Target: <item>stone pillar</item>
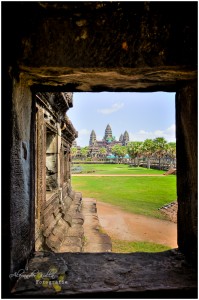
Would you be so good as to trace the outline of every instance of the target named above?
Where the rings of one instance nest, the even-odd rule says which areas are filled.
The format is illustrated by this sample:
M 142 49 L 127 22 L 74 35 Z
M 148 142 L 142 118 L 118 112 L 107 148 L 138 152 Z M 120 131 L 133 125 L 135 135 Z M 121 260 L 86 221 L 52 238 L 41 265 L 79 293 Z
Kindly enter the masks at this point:
M 179 249 L 190 259 L 196 260 L 197 254 L 197 83 L 192 83 L 179 89 L 176 95 L 176 131 L 177 163 L 177 186 L 178 208 L 178 241 Z
M 61 163 L 61 159 L 60 161 L 61 155 L 61 130 L 60 125 L 61 124 L 57 123 L 57 128 L 58 132 L 56 133 L 58 133 L 57 138 L 57 182 L 59 189 L 61 186 L 61 167 L 62 169 Z
M 35 246 L 36 250 L 39 250 L 43 243 L 42 226 L 44 222 L 43 217 L 43 210 L 46 199 L 46 125 L 45 125 L 43 109 L 41 107 L 37 106 L 36 121 L 36 150 L 35 148 L 36 154 L 36 166 L 35 168 L 36 172 L 35 176 L 36 184 L 36 196 L 35 219 L 35 231 L 36 235 Z
M 32 178 L 33 171 L 32 168 L 32 161 L 33 157 L 32 155 L 34 140 L 34 135 L 33 131 L 34 125 L 32 111 L 32 94 L 29 88 L 25 82 L 13 80 L 12 109 L 12 125 L 11 148 L 11 155 L 10 159 L 11 163 L 10 178 L 11 195 L 10 196 L 10 239 L 11 237 L 10 248 L 6 250 L 11 252 L 11 272 L 17 271 L 26 260 L 32 250 L 34 250 L 34 178 Z

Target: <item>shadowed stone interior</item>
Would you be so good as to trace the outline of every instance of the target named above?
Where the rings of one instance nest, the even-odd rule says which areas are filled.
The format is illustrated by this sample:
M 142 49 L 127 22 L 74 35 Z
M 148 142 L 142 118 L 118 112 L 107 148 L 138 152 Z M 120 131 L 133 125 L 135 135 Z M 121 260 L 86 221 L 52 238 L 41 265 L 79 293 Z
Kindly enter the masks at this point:
M 175 250 L 171 250 L 160 253 L 136 253 L 132 254 L 98 253 L 94 254 L 80 253 L 73 254 L 69 253 L 49 254 L 51 253 L 35 253 L 35 257 L 31 261 L 29 265 L 29 269 L 25 274 L 31 274 L 34 270 L 38 270 L 44 274 L 47 274 L 48 270 L 53 267 L 55 276 L 51 281 L 56 280 L 63 273 L 64 282 L 61 286 L 60 296 L 79 297 L 84 296 L 89 298 L 96 294 L 96 298 L 111 297 L 125 297 L 125 293 L 132 297 L 134 292 L 136 297 L 141 298 L 146 290 L 148 297 L 160 296 L 172 298 L 196 297 L 196 287 L 195 283 L 196 277 L 191 266 L 187 263 L 182 254 Z M 32 295 L 32 293 L 36 296 L 57 296 L 58 294 L 52 285 L 47 288 L 33 278 L 26 280 L 22 278 L 18 282 L 14 289 L 15 295 L 27 297 Z
M 7 256 L 10 248 L 9 261 L 5 266 L 5 275 L 7 279 L 10 272 L 14 272 L 23 267 L 35 249 L 35 163 L 35 111 L 33 96 L 36 92 L 50 92 L 56 93 L 82 91 L 141 91 L 145 92 L 156 91 L 176 92 L 176 127 L 177 149 L 178 241 L 179 251 L 185 254 L 186 259 L 196 263 L 197 257 L 197 2 L 50 2 L 2 2 L 2 108 L 6 116 L 3 123 L 3 151 L 2 155 L 4 162 L 2 189 L 3 229 L 3 255 Z M 195 290 L 196 282 L 191 279 L 194 272 L 190 271 L 192 275 L 181 278 L 189 272 L 183 268 L 183 261 L 174 256 L 175 263 L 180 261 L 178 271 L 172 268 L 172 263 L 166 254 L 168 261 L 167 275 L 171 271 L 181 283 L 173 286 L 178 292 L 190 289 Z M 142 276 L 138 276 L 137 291 L 141 284 L 144 295 L 148 288 L 148 283 L 144 286 L 144 281 L 151 280 L 155 273 L 165 283 L 165 278 L 159 264 L 154 263 L 154 255 L 146 255 L 147 264 L 142 265 Z M 136 265 L 137 254 L 129 254 L 128 265 Z M 94 267 L 98 262 L 87 254 L 87 263 Z M 3 286 L 3 293 L 8 294 L 10 290 L 8 279 Z M 154 279 L 154 291 L 161 290 L 163 285 L 156 284 Z M 74 264 L 78 254 L 69 254 Z M 165 285 L 162 296 L 169 290 L 169 286 Z M 85 285 L 84 289 L 90 288 L 85 276 Z M 62 110 L 58 105 L 55 109 L 57 114 Z M 131 291 L 135 292 L 136 288 L 128 286 Z M 99 254 L 99 262 L 104 258 Z M 78 291 L 82 292 L 81 283 Z M 154 265 L 154 273 L 150 269 Z M 44 135 L 41 140 L 45 140 Z M 69 289 L 69 293 L 74 293 Z

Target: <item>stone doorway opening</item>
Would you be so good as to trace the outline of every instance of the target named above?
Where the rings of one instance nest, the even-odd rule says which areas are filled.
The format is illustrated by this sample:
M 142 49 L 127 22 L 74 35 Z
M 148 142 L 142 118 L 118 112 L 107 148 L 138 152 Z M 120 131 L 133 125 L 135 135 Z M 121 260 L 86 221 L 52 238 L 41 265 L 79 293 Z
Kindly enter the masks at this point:
M 159 136 L 163 136 L 171 142 L 171 139 L 175 140 L 175 93 L 126 93 L 102 92 L 100 93 L 74 93 L 74 105 L 73 109 L 69 111 L 69 115 L 79 132 L 78 137 L 73 145 L 75 152 L 73 156 L 72 178 L 73 188 L 76 189 L 75 182 L 79 173 L 82 178 L 89 180 L 88 175 L 96 179 L 104 177 L 104 187 L 108 184 L 106 175 L 111 176 L 112 171 L 103 173 L 103 169 L 107 166 L 113 166 L 120 171 L 121 166 L 131 167 L 131 172 L 133 169 L 133 163 L 135 159 L 126 158 L 117 165 L 118 161 L 109 160 L 104 156 L 100 158 L 100 148 L 106 148 L 107 152 L 106 155 L 110 157 L 112 155 L 111 149 L 114 145 L 123 146 L 127 146 L 120 137 L 121 130 L 127 129 L 128 138 L 128 142 L 136 141 L 140 141 L 144 142 L 145 139 L 154 139 Z M 83 203 L 85 219 L 83 227 L 85 227 L 85 252 L 91 252 L 116 251 L 121 253 L 123 251 L 135 251 L 132 242 L 134 241 L 137 248 L 139 243 L 148 247 L 154 247 L 151 243 L 158 244 L 156 249 L 166 250 L 166 247 L 171 248 L 177 248 L 177 207 L 176 194 L 170 201 L 166 199 L 159 209 L 164 206 L 164 211 L 168 216 L 173 215 L 174 224 L 170 219 L 162 221 L 148 216 L 142 216 L 135 214 L 131 214 L 121 209 L 123 199 L 116 201 L 116 206 L 106 203 L 106 197 L 103 193 L 101 197 L 105 202 L 101 202 L 100 196 L 93 198 L 99 192 L 92 190 L 87 194 L 80 187 L 79 191 L 83 193 Z M 159 120 L 165 118 L 165 123 L 172 122 L 167 126 L 171 131 L 156 130 L 152 132 L 150 124 L 156 115 L 156 129 L 163 127 Z M 103 135 L 103 126 L 106 122 L 111 124 L 110 130 L 111 134 L 110 138 L 107 142 L 105 141 L 106 131 Z M 170 166 L 171 161 L 167 155 L 164 163 L 165 172 Z M 142 155 L 140 155 L 141 166 L 147 168 L 146 158 Z M 136 132 L 138 120 L 136 119 L 136 115 L 143 120 L 140 126 L 140 130 Z M 81 157 L 81 150 L 86 147 L 88 148 L 87 157 Z M 110 246 L 110 242 L 107 236 L 111 236 L 113 243 L 113 247 Z M 98 174 L 98 166 L 95 171 L 96 164 L 101 164 L 101 169 Z M 151 170 L 159 167 L 151 162 Z M 130 176 L 134 173 L 121 174 L 121 176 Z M 122 242 L 127 245 L 127 247 L 121 247 Z M 110 186 L 110 194 L 114 186 Z M 119 177 L 123 180 L 129 177 Z M 92 140 L 93 133 L 96 134 Z M 143 122 L 146 117 L 147 121 Z M 97 243 L 98 247 L 93 244 Z
M 72 217 L 70 207 L 74 197 L 75 187 L 71 186 L 71 160 L 72 155 L 71 151 L 78 136 L 78 132 L 74 128 L 72 122 L 80 118 L 84 119 L 84 116 L 77 115 L 75 120 L 74 115 L 69 118 L 71 112 L 66 112 L 68 108 L 73 106 L 73 97 L 79 93 L 47 92 L 35 93 L 36 109 L 36 175 L 35 182 L 37 183 L 35 193 L 36 197 L 35 208 L 35 233 L 36 249 L 39 250 L 45 249 L 57 252 L 63 251 L 76 252 L 82 251 L 89 252 L 94 252 L 119 251 L 113 249 L 110 237 L 115 240 L 114 236 L 120 237 L 120 241 L 129 242 L 152 242 L 175 248 L 177 247 L 177 230 L 176 225 L 156 220 L 144 217 L 140 219 L 139 215 L 125 214 L 118 206 L 112 208 L 121 221 L 115 226 L 111 226 L 114 224 L 114 220 L 109 212 L 111 206 L 100 203 L 100 198 L 96 206 L 96 199 L 85 199 L 85 205 L 84 214 L 81 208 L 81 199 L 76 200 L 77 213 L 83 213 L 83 216 L 79 215 L 80 219 L 79 224 L 75 225 L 76 229 L 69 229 L 72 225 Z M 112 131 L 109 125 L 111 134 L 109 140 L 97 142 L 99 145 L 89 145 L 92 150 L 95 146 L 95 150 L 99 152 L 101 146 L 107 145 L 109 153 L 114 145 L 118 145 L 127 148 L 127 144 L 131 142 L 132 133 L 126 132 L 128 139 L 125 144 L 121 138 L 115 137 L 110 141 L 112 137 Z M 132 162 L 129 157 L 122 161 L 127 167 L 132 167 Z M 111 95 L 115 99 L 117 94 L 123 99 L 126 93 L 101 93 Z M 62 116 L 57 114 L 57 107 L 64 106 L 65 111 Z M 67 238 L 64 248 L 62 245 L 66 237 L 66 232 L 76 234 Z M 125 104 L 119 105 L 116 103 L 112 106 L 113 112 Z M 92 247 L 88 246 L 88 234 L 91 234 Z M 174 93 L 173 96 L 173 120 L 175 123 Z M 172 242 L 168 241 L 168 236 L 172 234 Z M 75 105 L 80 106 L 78 102 L 74 104 L 73 110 L 75 110 Z M 87 233 L 83 234 L 82 224 Z M 136 235 L 136 227 L 141 234 Z M 172 233 L 166 234 L 169 227 Z M 127 119 L 123 111 L 122 116 L 124 116 L 127 124 Z M 93 96 L 97 93 L 85 93 Z M 69 132 L 65 130 L 69 123 Z M 162 132 L 156 130 L 156 134 L 161 134 Z M 146 168 L 143 160 L 141 165 Z M 156 231 L 162 226 L 163 230 Z M 131 110 L 127 105 L 127 112 Z M 81 147 L 78 147 L 78 151 L 81 152 Z M 145 226 L 140 226 L 141 223 L 145 223 Z M 107 110 L 102 110 L 106 114 L 107 116 Z M 105 159 L 106 164 L 111 163 Z M 92 107 L 87 102 L 87 107 Z M 83 161 L 85 162 L 92 163 L 92 161 Z M 162 93 L 163 97 L 167 93 Z M 133 103 L 133 98 L 129 101 Z M 80 188 L 77 192 L 82 192 Z M 137 222 L 132 222 L 135 218 Z M 100 244 L 96 247 L 95 243 Z M 87 198 L 86 194 L 83 198 Z M 63 223 L 61 215 L 64 219 Z M 89 226 L 85 225 L 89 222 Z M 41 214 L 43 221 L 41 221 Z

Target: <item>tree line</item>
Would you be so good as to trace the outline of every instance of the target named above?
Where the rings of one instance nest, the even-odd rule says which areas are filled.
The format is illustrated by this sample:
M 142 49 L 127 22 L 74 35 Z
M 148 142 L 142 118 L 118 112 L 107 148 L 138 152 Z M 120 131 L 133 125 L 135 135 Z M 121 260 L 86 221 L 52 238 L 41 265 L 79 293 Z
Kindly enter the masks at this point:
M 139 166 L 140 162 L 144 160 L 147 164 L 147 168 L 150 168 L 152 160 L 158 162 L 159 168 L 161 170 L 161 163 L 167 161 L 171 167 L 175 165 L 176 153 L 176 142 L 167 142 L 165 138 L 161 137 L 158 137 L 154 139 L 147 139 L 143 142 L 137 141 L 128 142 L 127 146 L 115 145 L 111 147 L 111 154 L 115 156 L 115 161 L 120 163 L 124 160 L 127 153 L 131 162 L 135 165 Z M 76 147 L 72 147 L 71 151 L 73 159 L 78 154 L 83 160 L 92 156 L 91 148 L 87 147 L 82 147 L 79 152 Z M 102 159 L 107 159 L 107 154 L 108 156 L 107 149 L 103 147 L 99 149 L 98 156 Z

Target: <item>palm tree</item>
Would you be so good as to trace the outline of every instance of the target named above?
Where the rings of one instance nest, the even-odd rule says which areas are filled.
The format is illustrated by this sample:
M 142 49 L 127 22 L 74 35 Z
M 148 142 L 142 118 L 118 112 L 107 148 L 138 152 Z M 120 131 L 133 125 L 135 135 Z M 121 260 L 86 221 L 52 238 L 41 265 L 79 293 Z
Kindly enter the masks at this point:
M 176 154 L 176 144 L 175 142 L 172 142 L 168 143 L 167 155 L 168 155 L 171 161 L 171 166 L 170 164 L 171 169 L 175 164 Z
M 124 160 L 123 159 L 127 153 L 127 147 L 125 146 L 119 146 L 119 151 L 118 155 L 120 160 Z
M 153 140 L 154 146 L 154 150 L 156 155 L 159 160 L 159 169 L 161 169 L 161 159 L 167 152 L 168 144 L 164 137 L 157 137 L 157 138 Z
M 137 159 L 137 164 L 139 168 L 139 159 L 142 154 L 142 146 L 143 142 L 136 141 L 134 142 L 129 142 L 127 146 L 127 151 L 129 155 L 132 158 L 130 159 L 134 159 L 134 164 L 135 162 L 136 157 Z
M 154 143 L 152 139 L 147 139 L 143 142 L 142 147 L 143 154 L 147 159 L 147 168 L 150 169 L 150 161 L 152 156 L 154 152 Z

